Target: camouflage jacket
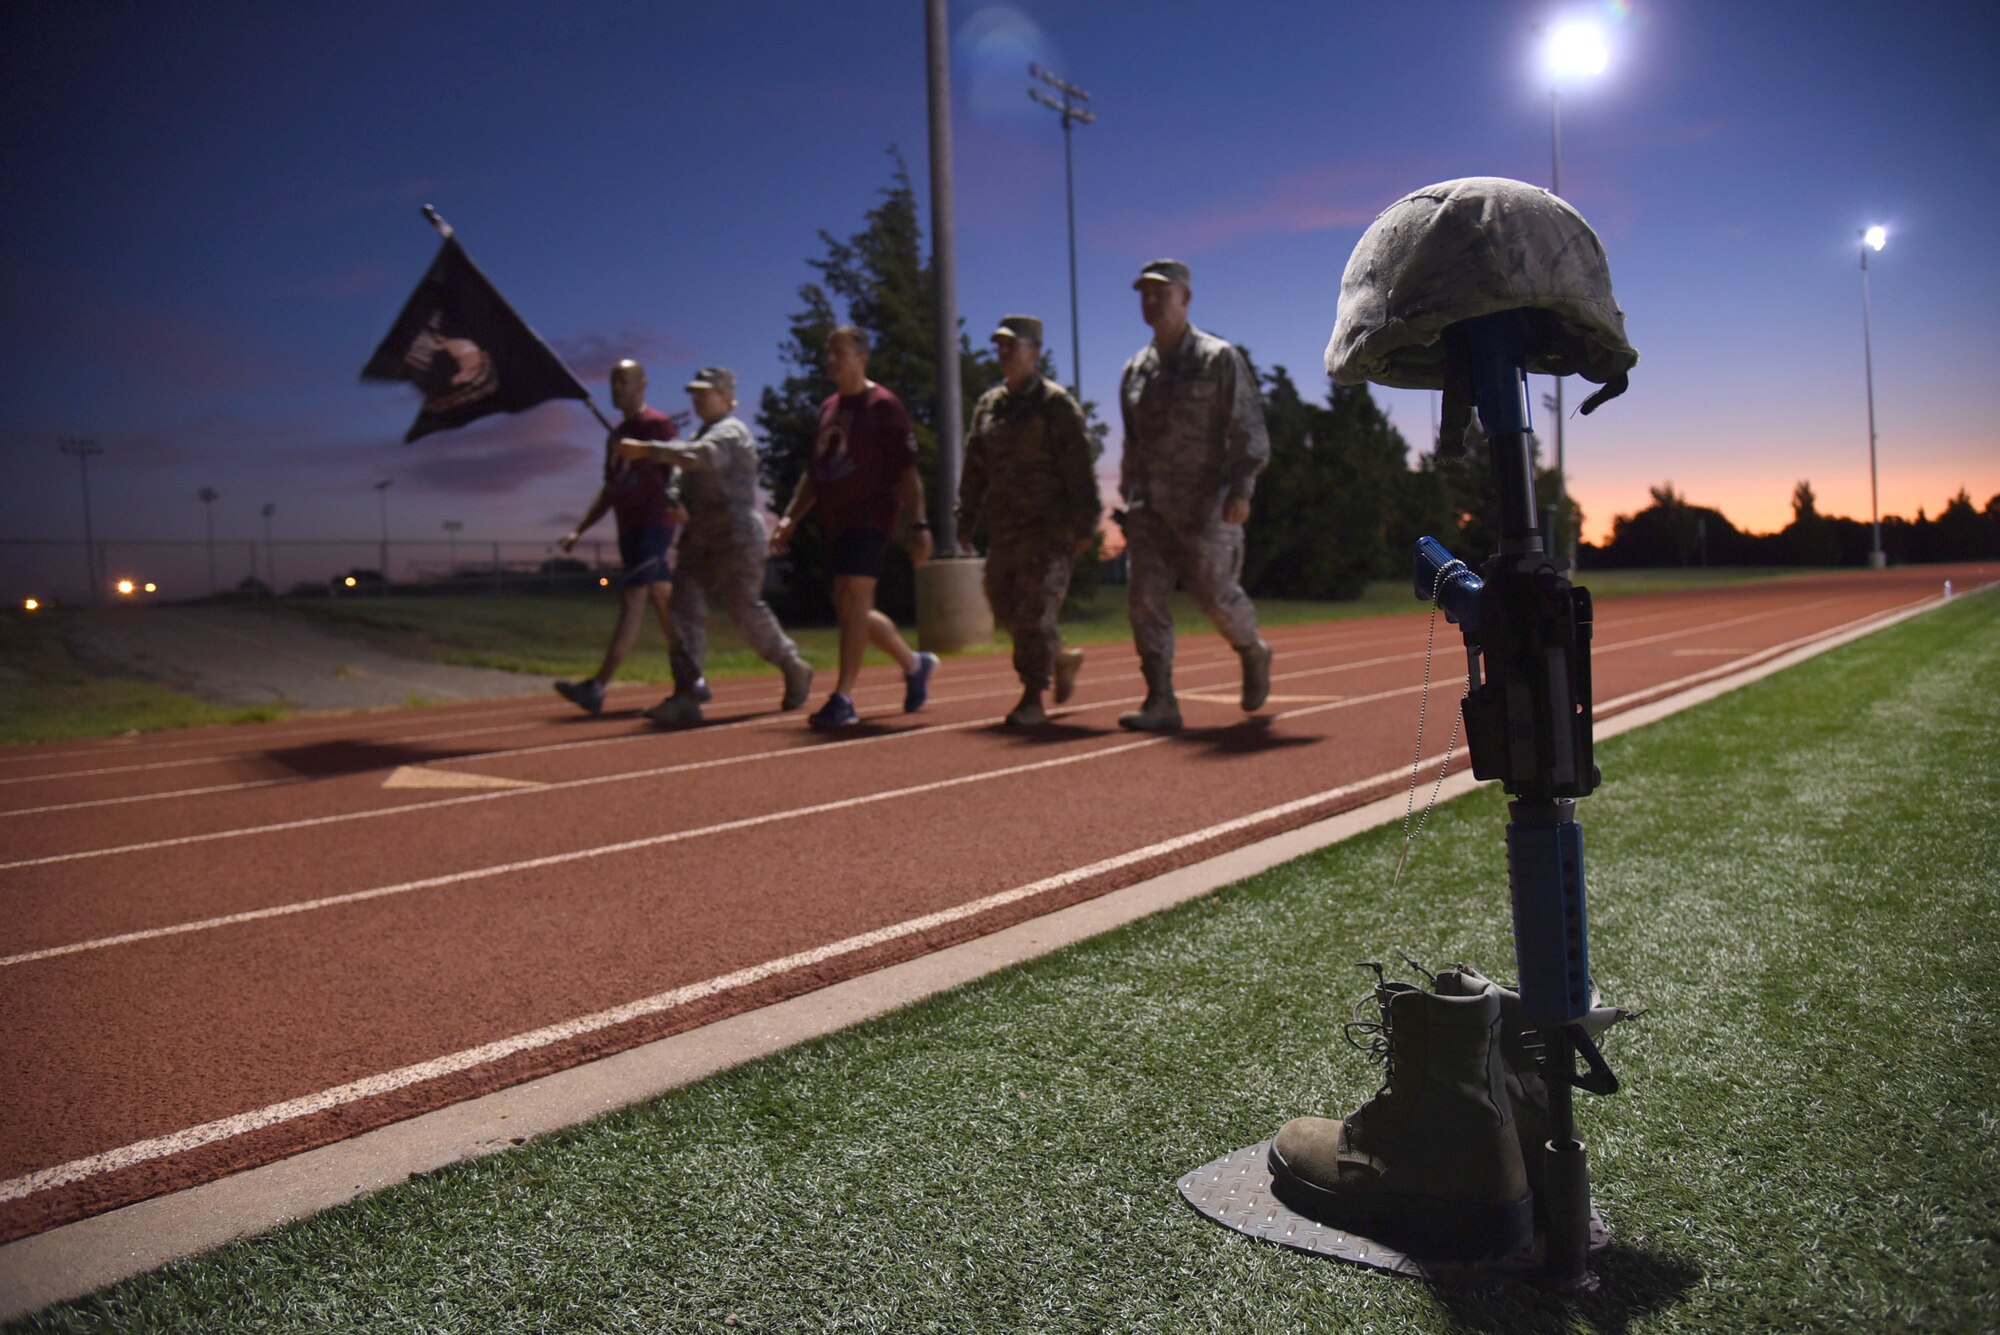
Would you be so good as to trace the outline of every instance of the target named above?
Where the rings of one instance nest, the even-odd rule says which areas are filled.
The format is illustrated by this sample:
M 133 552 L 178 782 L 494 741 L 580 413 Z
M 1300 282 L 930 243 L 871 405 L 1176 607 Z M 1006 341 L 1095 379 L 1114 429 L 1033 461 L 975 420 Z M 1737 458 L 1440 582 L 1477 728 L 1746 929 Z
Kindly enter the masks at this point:
M 1058 383 L 1039 377 L 1017 394 L 1002 384 L 987 392 L 977 402 L 966 444 L 957 510 L 960 529 L 968 538 L 983 516 L 991 539 L 1046 538 L 1055 543 L 1089 536 L 1098 526 L 1101 507 L 1083 415 L 1074 398 Z
M 1226 499 L 1252 496 L 1256 477 L 1269 461 L 1270 447 L 1257 388 L 1242 355 L 1229 343 L 1189 325 L 1172 355 L 1163 358 L 1151 342 L 1124 367 L 1120 395 L 1124 432 L 1120 487 L 1129 509 L 1151 509 L 1174 524 L 1201 524 L 1217 518 Z
M 758 461 L 755 440 L 746 425 L 732 414 L 700 426 L 691 438 L 659 444 L 653 452 L 661 461 L 678 465 L 681 502 L 689 513 L 682 544 L 764 540 L 766 532 L 757 497 Z

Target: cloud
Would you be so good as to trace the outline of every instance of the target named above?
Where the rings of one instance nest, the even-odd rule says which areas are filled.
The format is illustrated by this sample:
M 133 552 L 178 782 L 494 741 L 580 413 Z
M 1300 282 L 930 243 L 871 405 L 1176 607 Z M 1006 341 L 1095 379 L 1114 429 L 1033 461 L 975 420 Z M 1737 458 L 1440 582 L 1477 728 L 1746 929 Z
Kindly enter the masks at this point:
M 690 362 L 699 357 L 699 350 L 674 331 L 634 322 L 615 333 L 591 332 L 566 338 L 550 337 L 545 341 L 584 382 L 603 381 L 617 362 L 627 358 L 645 363 L 664 362 Z
M 1236 198 L 1175 215 L 1129 216 L 1110 227 L 1126 249 L 1151 253 L 1194 254 L 1262 236 L 1295 234 L 1343 228 L 1364 228 L 1385 207 L 1406 191 L 1387 184 L 1392 174 L 1374 167 L 1309 169 L 1290 173 L 1240 194 Z
M 961 26 L 953 42 L 960 78 L 960 97 L 975 117 L 1002 121 L 1021 120 L 1050 114 L 1028 98 L 1029 64 L 1054 64 L 1060 60 L 1043 29 L 1017 7 L 1002 3 L 983 6 Z
M 477 496 L 495 496 L 517 492 L 542 479 L 566 473 L 594 461 L 594 452 L 574 443 L 544 437 L 465 450 L 419 455 L 396 470 L 399 480 L 406 478 L 415 489 L 432 493 Z

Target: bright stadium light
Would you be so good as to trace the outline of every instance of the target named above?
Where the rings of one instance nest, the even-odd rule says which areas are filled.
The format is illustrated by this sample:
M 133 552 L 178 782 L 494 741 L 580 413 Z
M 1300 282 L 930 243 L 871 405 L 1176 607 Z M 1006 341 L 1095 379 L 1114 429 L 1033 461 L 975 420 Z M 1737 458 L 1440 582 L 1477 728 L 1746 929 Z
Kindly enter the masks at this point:
M 1870 226 L 1864 234 L 1864 242 L 1874 250 L 1878 252 L 1883 249 L 1886 241 L 1886 230 L 1881 226 Z
M 344 585 L 350 588 L 355 587 L 357 582 L 354 576 L 351 575 L 344 578 Z
M 135 588 L 133 581 L 126 579 L 120 579 L 116 585 L 116 590 L 120 595 L 129 596 L 134 593 Z
M 33 597 L 29 597 L 24 600 L 23 606 L 26 611 L 33 612 L 39 610 L 41 605 L 38 599 Z
M 601 587 L 608 587 L 609 583 L 608 577 L 600 577 L 599 583 Z
M 1554 77 L 1592 77 L 1604 72 L 1608 65 L 1609 54 L 1602 29 L 1591 23 L 1574 21 L 1560 24 L 1552 31 L 1546 51 L 1546 59 L 1549 72 Z
M 158 587 L 156 583 L 149 581 L 143 585 L 144 592 L 150 594 L 158 591 Z

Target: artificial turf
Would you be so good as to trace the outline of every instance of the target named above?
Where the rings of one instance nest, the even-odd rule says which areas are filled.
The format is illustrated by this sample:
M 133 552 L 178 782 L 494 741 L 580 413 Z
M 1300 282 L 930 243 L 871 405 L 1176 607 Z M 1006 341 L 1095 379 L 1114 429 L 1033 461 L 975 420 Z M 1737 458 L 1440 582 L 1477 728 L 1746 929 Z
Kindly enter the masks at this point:
M 1578 1104 L 1612 1248 L 1595 1259 L 1601 1290 L 1571 1299 L 1522 1285 L 1440 1289 L 1245 1239 L 1194 1214 L 1173 1185 L 1191 1167 L 1267 1136 L 1289 1115 L 1352 1109 L 1380 1078 L 1337 1034 L 1366 977 L 1354 964 L 1401 948 L 1434 965 L 1459 958 L 1504 973 L 1510 956 L 1499 794 L 1489 787 L 1438 809 L 1399 888 L 1388 883 L 1397 830 L 1382 829 L 1073 948 L 519 1149 L 450 1168 L 27 1319 L 20 1329 L 191 1331 L 1501 1331 L 1992 1330 L 2000 1320 L 2000 1031 L 1987 1011 L 1999 971 L 2000 596 L 1968 597 L 1599 748 L 1607 784 L 1585 803 L 1595 970 L 1609 999 L 1650 1013 L 1616 1031 L 1606 1051 L 1626 1088 Z

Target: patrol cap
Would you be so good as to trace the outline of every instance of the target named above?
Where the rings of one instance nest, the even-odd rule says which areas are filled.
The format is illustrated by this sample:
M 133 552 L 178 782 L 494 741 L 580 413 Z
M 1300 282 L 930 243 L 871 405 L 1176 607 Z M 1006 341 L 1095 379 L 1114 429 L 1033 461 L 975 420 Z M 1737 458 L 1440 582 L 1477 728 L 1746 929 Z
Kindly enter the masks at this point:
M 686 387 L 690 391 L 698 389 L 712 389 L 734 394 L 736 378 L 732 370 L 717 366 L 710 366 L 699 369 Z
M 1160 259 L 1146 264 L 1132 286 L 1136 290 L 1149 281 L 1177 284 L 1191 291 L 1190 269 L 1185 263 L 1170 259 Z
M 1039 346 L 1043 343 L 1043 322 L 1036 317 L 1021 315 L 1010 315 L 1002 318 L 998 326 L 989 337 L 994 342 L 1001 339 L 1025 339 Z

